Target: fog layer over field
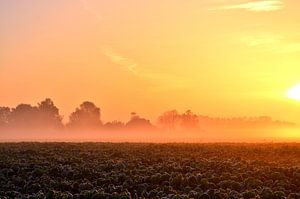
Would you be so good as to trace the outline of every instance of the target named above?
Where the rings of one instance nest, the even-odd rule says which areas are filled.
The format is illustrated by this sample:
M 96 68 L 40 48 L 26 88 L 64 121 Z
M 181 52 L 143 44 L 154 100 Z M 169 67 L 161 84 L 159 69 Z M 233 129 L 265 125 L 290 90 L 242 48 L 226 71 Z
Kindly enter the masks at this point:
M 105 122 L 101 119 L 101 115 L 100 108 L 93 103 L 88 101 L 84 102 L 77 107 L 74 112 L 70 114 L 68 122 L 63 123 L 63 116 L 60 115 L 59 110 L 51 99 L 46 99 L 35 106 L 28 104 L 20 104 L 14 108 L 6 107 L 0 107 L 0 141 L 4 142 L 9 141 L 92 141 L 119 142 L 273 142 L 289 141 L 296 142 L 300 140 L 299 129 L 297 124 L 284 121 L 275 120 L 268 116 L 248 117 L 233 117 L 229 118 L 213 117 L 206 116 L 194 113 L 190 109 L 182 113 L 175 110 L 166 111 L 159 115 L 155 121 L 151 121 L 147 119 L 135 112 L 131 112 L 128 121 L 124 122 L 116 120 Z
M 39 130 L 34 131 L 24 130 L 1 132 L 0 138 L 0 142 L 36 141 L 47 142 L 55 141 L 72 142 L 87 142 L 85 141 L 94 142 L 145 142 L 143 143 L 151 142 L 162 143 L 175 142 L 182 143 L 180 142 L 191 143 L 222 142 L 250 142 L 248 143 L 257 142 L 300 142 L 300 138 L 297 135 L 299 131 L 298 129 L 236 129 L 232 130 L 226 129 L 212 129 L 198 132 L 194 131 L 183 131 L 179 132 L 156 130 L 148 131 L 150 130 L 136 130 L 128 131 L 130 130 L 118 131 L 106 131 L 102 130 L 98 131 L 92 130 L 84 130 L 80 131 L 76 130 L 72 131 L 68 130 L 52 131 Z

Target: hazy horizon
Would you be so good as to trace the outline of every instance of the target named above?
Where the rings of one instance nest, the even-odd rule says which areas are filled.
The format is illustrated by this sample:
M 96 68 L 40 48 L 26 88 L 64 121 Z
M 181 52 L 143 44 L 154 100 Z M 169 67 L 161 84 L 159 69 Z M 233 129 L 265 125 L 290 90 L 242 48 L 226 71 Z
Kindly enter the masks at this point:
M 191 109 L 181 113 L 176 110 L 165 111 L 158 115 L 156 120 L 152 121 L 142 116 L 135 112 L 131 112 L 129 119 L 125 121 L 116 120 L 108 121 L 103 121 L 101 109 L 92 102 L 87 101 L 83 102 L 71 113 L 67 122 L 64 122 L 59 109 L 49 97 L 35 105 L 21 103 L 15 107 L 0 107 L 0 141 L 52 141 L 93 141 L 116 142 L 220 142 L 278 142 L 285 141 L 292 142 L 299 141 L 298 133 L 300 125 L 286 121 L 279 121 L 267 116 L 250 117 L 216 118 L 195 113 Z
M 21 103 L 34 106 L 49 96 L 60 110 L 55 121 L 65 126 L 69 121 L 70 115 L 84 102 L 92 102 L 101 109 L 101 119 L 99 114 L 99 120 L 105 122 L 122 121 L 115 126 L 124 126 L 131 118 L 131 113 L 135 112 L 143 124 L 156 126 L 158 117 L 166 111 L 177 110 L 182 121 L 186 120 L 185 111 L 192 110 L 191 115 L 203 116 L 199 126 L 207 127 L 206 123 L 223 119 L 250 118 L 265 116 L 270 117 L 273 122 L 284 122 L 300 125 L 300 70 L 299 63 L 300 41 L 300 28 L 298 24 L 300 2 L 291 0 L 192 0 L 188 1 L 178 0 L 157 1 L 133 0 L 124 1 L 120 0 L 64 0 L 40 1 L 30 0 L 22 1 L 0 1 L 0 89 L 1 93 L 0 106 L 14 108 Z M 279 137 L 283 139 L 300 139 L 296 126 L 293 130 L 281 130 L 279 134 L 276 127 L 273 133 L 254 133 L 265 137 Z M 8 119 L 3 122 L 18 125 L 18 119 Z M 251 131 L 253 123 L 240 131 Z M 34 112 L 38 108 L 27 106 Z M 224 140 L 227 135 L 220 134 Z M 74 121 L 78 115 L 73 116 Z M 227 129 L 222 127 L 220 131 Z M 237 138 L 239 133 L 235 132 Z
M 79 199 L 104 198 L 143 199 L 229 198 L 300 199 L 300 25 L 300 1 L 292 0 L 0 0 L 0 198 L 58 198 Z

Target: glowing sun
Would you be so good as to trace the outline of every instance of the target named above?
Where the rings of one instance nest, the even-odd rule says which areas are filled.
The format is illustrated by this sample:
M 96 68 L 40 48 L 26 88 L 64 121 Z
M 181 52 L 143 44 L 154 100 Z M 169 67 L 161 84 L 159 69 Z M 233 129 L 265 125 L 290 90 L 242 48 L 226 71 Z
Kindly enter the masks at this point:
M 287 94 L 288 98 L 296 100 L 299 100 L 300 102 L 300 83 L 296 85 L 288 90 Z

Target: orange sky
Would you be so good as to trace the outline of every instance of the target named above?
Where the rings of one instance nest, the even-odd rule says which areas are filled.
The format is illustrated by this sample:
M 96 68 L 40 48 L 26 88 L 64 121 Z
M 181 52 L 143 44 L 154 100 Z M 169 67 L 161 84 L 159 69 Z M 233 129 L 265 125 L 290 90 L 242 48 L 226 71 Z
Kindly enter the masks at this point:
M 97 0 L 61 0 L 42 1 L 30 0 L 22 1 L 0 1 L 0 104 L 13 107 L 21 102 L 35 104 L 47 97 L 52 98 L 65 118 L 84 100 L 91 100 L 102 109 L 102 119 L 106 121 L 116 119 L 127 121 L 132 110 L 153 121 L 163 111 L 176 108 L 180 111 L 191 109 L 196 113 L 213 116 L 245 116 L 268 115 L 276 119 L 300 123 L 300 101 L 288 99 L 286 93 L 288 89 L 300 82 L 300 41 L 299 10 L 300 2 L 293 0 L 244 1 L 240 0 L 166 0 L 162 1 L 128 0 Z

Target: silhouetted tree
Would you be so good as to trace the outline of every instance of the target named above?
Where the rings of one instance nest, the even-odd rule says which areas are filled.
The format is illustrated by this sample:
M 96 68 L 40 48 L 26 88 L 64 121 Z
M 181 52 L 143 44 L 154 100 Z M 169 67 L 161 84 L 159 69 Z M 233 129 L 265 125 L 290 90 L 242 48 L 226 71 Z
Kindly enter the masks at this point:
M 7 127 L 9 123 L 9 121 L 11 114 L 11 109 L 8 107 L 0 107 L 0 127 Z
M 39 103 L 38 104 L 39 115 L 40 119 L 39 119 L 41 126 L 42 124 L 44 128 L 59 128 L 63 127 L 62 120 L 62 116 L 59 115 L 59 109 L 55 106 L 53 101 L 51 99 L 47 98 L 45 100 Z
M 86 101 L 82 103 L 79 108 L 76 108 L 75 112 L 73 112 L 70 116 L 68 126 L 70 127 L 89 128 L 93 128 L 98 127 L 102 124 L 100 118 L 100 108 L 98 108 L 95 104 L 91 102 Z
M 181 116 L 181 124 L 184 129 L 197 129 L 199 126 L 199 121 L 198 116 L 191 111 L 192 110 L 188 110 L 183 114 Z
M 181 117 L 179 113 L 175 110 L 171 110 L 171 111 L 164 112 L 160 117 L 159 115 L 157 122 L 159 126 L 160 127 L 164 129 L 170 130 L 174 130 L 178 127 Z
M 199 126 L 199 120 L 197 115 L 193 113 L 192 112 L 191 110 L 187 110 L 185 113 L 181 114 L 180 114 L 175 110 L 171 110 L 173 111 L 168 111 L 164 113 L 160 116 L 158 118 L 158 124 L 161 128 L 171 130 L 186 130 L 197 129 Z
M 148 120 L 144 118 L 142 118 L 134 112 L 132 112 L 131 115 L 131 119 L 126 123 L 126 127 L 130 129 L 142 129 L 149 130 L 154 128 L 155 127 L 151 124 L 150 120 Z
M 106 129 L 111 130 L 119 130 L 125 127 L 125 124 L 124 123 L 120 121 L 115 120 L 111 122 L 107 122 L 104 126 Z
M 12 111 L 9 122 L 11 127 L 16 128 L 34 128 L 39 126 L 39 112 L 37 107 L 36 106 L 32 106 L 29 104 L 19 104 L 16 108 L 12 109 Z

